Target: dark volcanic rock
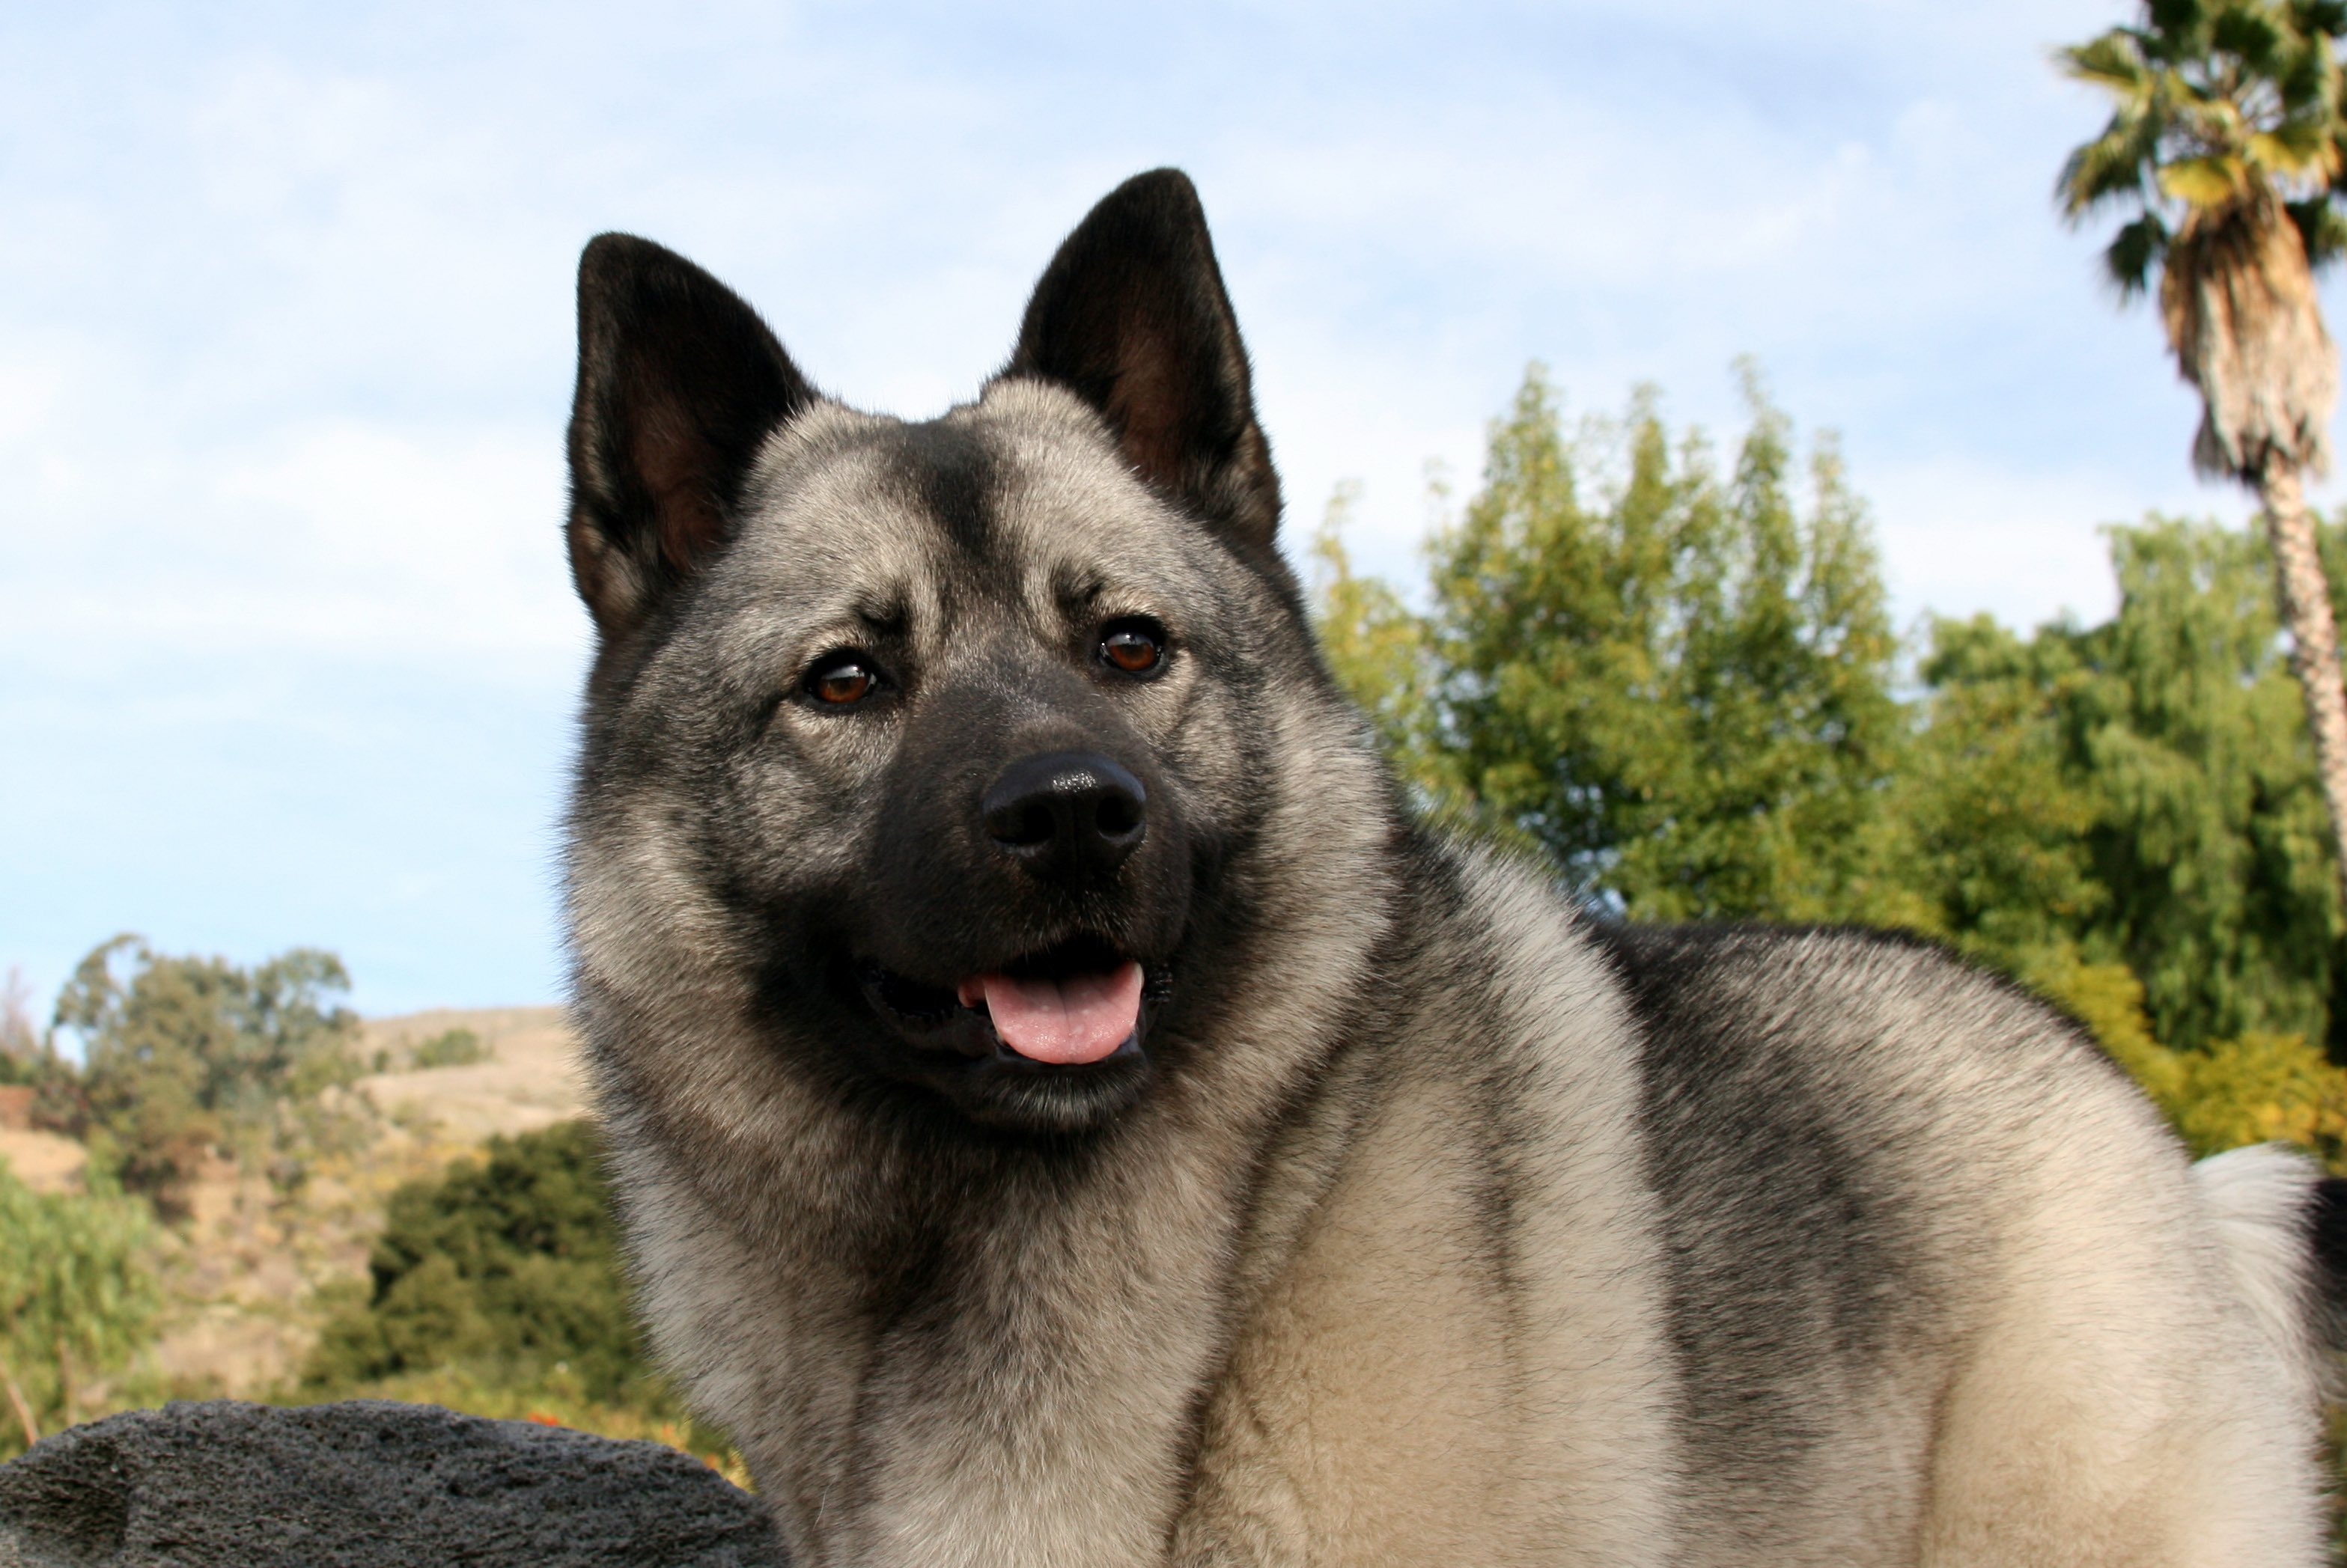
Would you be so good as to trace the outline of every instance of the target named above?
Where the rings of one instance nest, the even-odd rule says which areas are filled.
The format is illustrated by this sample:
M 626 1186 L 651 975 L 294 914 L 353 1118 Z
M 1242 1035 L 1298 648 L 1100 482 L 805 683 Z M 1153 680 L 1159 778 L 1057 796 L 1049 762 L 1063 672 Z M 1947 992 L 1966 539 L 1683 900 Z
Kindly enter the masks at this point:
M 63 1432 L 0 1468 L 0 1568 L 788 1568 L 758 1502 L 689 1457 L 649 1443 L 611 1441 L 563 1429 L 460 1416 L 437 1408 L 367 1400 L 292 1409 L 218 1400 L 126 1414 Z

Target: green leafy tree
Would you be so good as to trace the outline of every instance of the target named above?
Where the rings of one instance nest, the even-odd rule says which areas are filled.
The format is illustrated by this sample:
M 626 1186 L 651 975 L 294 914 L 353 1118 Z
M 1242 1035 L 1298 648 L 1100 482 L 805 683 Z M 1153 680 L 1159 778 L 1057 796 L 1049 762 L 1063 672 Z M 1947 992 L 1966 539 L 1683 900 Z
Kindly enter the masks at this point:
M 2087 932 L 2089 946 L 2127 963 L 2144 979 L 2150 1014 L 2163 1040 L 2190 1046 L 2258 1031 L 2324 1039 L 2341 918 L 2325 815 L 2293 682 L 2280 659 L 2270 602 L 2261 591 L 2263 543 L 2216 527 L 2157 520 L 2111 535 L 2122 604 L 2113 621 L 2075 640 L 2079 651 L 2102 678 L 2079 689 L 2076 737 L 2105 800 L 2103 821 L 2090 835 L 2099 879 L 2111 894 L 2104 918 Z
M 2347 6 L 2337 0 L 2146 0 L 2139 25 L 2116 27 L 2059 56 L 2068 74 L 2107 93 L 2114 111 L 2102 134 L 2071 152 L 2057 183 L 2057 200 L 2074 222 L 2114 206 L 2132 213 L 2105 251 L 2106 269 L 2125 297 L 2146 292 L 2157 274 L 2163 325 L 2182 376 L 2198 390 L 2205 408 L 2193 455 L 2202 471 L 2239 480 L 2258 493 L 2266 520 L 2277 605 L 2293 641 L 2293 661 L 2328 815 L 2334 877 L 2347 876 L 2347 695 L 2342 695 L 2336 624 L 2302 479 L 2327 467 L 2327 428 L 2338 395 L 2338 359 L 2320 311 L 2312 273 L 2347 251 L 2347 226 L 2332 201 L 2346 165 L 2342 75 L 2332 44 L 2347 28 Z
M 1932 691 L 1914 774 L 1902 782 L 1901 809 L 1927 850 L 1921 863 L 1944 932 L 1983 957 L 2025 974 L 2073 948 L 2085 962 L 2122 963 L 2141 978 L 2151 1026 L 2160 1040 L 2194 1049 L 2258 1032 L 2326 1039 L 2341 927 L 2324 815 L 2296 689 L 2280 650 L 2262 541 L 2214 526 L 2156 518 L 2109 534 L 2122 600 L 2114 619 L 2099 627 L 2048 626 L 2025 641 L 1984 620 L 1940 624 L 1922 671 Z
M 32 1193 L 0 1163 L 0 1459 L 9 1456 L 39 1434 L 57 1430 L 85 1415 L 84 1392 L 94 1379 L 114 1373 L 149 1340 L 161 1305 L 160 1286 L 143 1261 L 149 1226 L 142 1206 L 126 1199 Z
M 1402 777 L 1414 786 L 1420 806 L 1436 816 L 1454 815 L 1465 804 L 1466 795 L 1433 694 L 1445 675 L 1428 622 L 1410 610 L 1389 582 L 1356 573 L 1342 538 L 1358 488 L 1346 483 L 1333 495 L 1321 527 L 1313 538 L 1315 621 L 1324 659 L 1338 683 L 1356 700 Z
M 1937 622 L 1919 672 L 1925 685 L 1918 734 L 1887 807 L 1901 825 L 1898 863 L 1891 867 L 1914 892 L 1914 927 L 2009 973 L 2027 977 L 2070 961 L 2082 927 L 2107 907 L 2108 892 L 2096 878 L 2088 836 L 2102 818 L 2103 797 L 2067 743 L 2079 689 L 2094 678 L 2061 630 L 2025 640 L 1983 616 Z
M 128 1188 L 151 1197 L 167 1214 L 180 1211 L 186 1187 L 206 1153 L 217 1147 L 252 1163 L 291 1151 L 330 1132 L 317 1102 L 323 1089 L 355 1078 L 356 1015 L 333 999 L 348 989 L 350 979 L 333 954 L 295 948 L 247 970 L 220 958 L 158 956 L 137 937 L 122 936 L 100 946 L 82 960 L 58 998 L 55 1024 L 78 1032 L 84 1047 L 78 1126 Z
M 1725 475 L 1699 435 L 1673 441 L 1650 392 L 1635 395 L 1624 419 L 1563 430 L 1545 376 L 1536 365 L 1491 437 L 1485 485 L 1460 519 L 1431 542 L 1433 611 L 1414 631 L 1399 607 L 1338 575 L 1322 599 L 1339 673 L 1371 678 L 1371 709 L 1430 802 L 1497 836 L 1546 853 L 1570 879 L 1639 917 L 1899 918 L 1905 890 L 1881 876 L 1884 791 L 1906 743 L 1906 719 L 1892 693 L 1894 643 L 1867 523 L 1829 440 L 1809 463 L 1809 506 L 1796 505 L 1790 425 L 1745 372 L 1752 423 Z
M 313 1391 L 339 1392 L 383 1379 L 448 1367 L 472 1368 L 492 1381 L 529 1380 L 559 1363 L 597 1399 L 624 1399 L 648 1372 L 619 1267 L 618 1240 L 593 1132 L 585 1123 L 573 1122 L 490 1143 L 486 1159 L 400 1188 L 391 1200 L 384 1231 L 370 1256 L 371 1290 L 330 1320 L 303 1378 Z

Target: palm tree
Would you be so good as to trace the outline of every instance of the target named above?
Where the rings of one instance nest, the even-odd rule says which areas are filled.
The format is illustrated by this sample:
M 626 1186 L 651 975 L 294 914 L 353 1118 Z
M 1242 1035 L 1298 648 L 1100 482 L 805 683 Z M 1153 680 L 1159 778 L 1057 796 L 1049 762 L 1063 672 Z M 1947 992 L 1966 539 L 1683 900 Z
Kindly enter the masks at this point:
M 2328 467 L 2327 427 L 2338 396 L 2338 357 L 2321 318 L 2312 272 L 2347 251 L 2347 222 L 2332 204 L 2347 168 L 2347 121 L 2333 41 L 2347 33 L 2347 0 L 2145 0 L 2141 26 L 2116 27 L 2056 56 L 2068 75 L 2106 91 L 2115 107 L 2103 133 L 2070 153 L 2056 185 L 2057 200 L 2074 224 L 2112 205 L 2134 211 L 2103 254 L 2123 300 L 2147 292 L 2156 272 L 2162 322 L 2181 376 L 2199 390 L 2204 412 L 2192 455 L 2200 472 L 2245 483 L 2259 496 L 2271 547 L 2280 620 L 2290 631 L 2317 764 L 2333 829 L 2336 869 L 2347 901 L 2347 695 L 2342 695 L 2338 637 L 2302 479 Z

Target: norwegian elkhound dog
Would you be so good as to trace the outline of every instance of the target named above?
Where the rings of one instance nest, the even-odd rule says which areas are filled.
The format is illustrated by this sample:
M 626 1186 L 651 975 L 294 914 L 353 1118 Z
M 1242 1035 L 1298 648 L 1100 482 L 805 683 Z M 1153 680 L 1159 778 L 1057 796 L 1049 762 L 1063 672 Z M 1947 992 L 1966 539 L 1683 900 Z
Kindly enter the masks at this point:
M 2266 1149 L 2191 1166 L 2149 1106 L 2076 1029 L 2024 995 L 1919 944 L 1838 931 L 1625 929 L 1579 912 L 1540 876 L 1420 826 L 1327 671 L 1276 532 L 1281 500 L 1235 321 L 1192 185 L 1166 170 L 1132 179 L 1085 217 L 1042 274 L 1007 365 L 972 402 L 918 424 L 854 411 L 815 391 L 752 309 L 689 261 L 639 238 L 597 238 L 582 260 L 569 552 L 598 631 L 569 831 L 567 889 L 577 996 L 646 1317 L 660 1354 L 739 1445 L 795 1560 L 808 1568 L 1111 1568 L 1143 1564 L 2314 1564 L 2319 1550 L 2311 1170 Z

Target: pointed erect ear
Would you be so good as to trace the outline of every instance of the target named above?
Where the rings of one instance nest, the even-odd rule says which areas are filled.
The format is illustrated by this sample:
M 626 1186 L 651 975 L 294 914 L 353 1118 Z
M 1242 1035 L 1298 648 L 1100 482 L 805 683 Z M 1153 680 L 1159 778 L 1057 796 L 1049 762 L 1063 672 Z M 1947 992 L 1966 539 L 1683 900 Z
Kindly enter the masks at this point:
M 1270 553 L 1281 507 L 1277 479 L 1253 409 L 1248 364 L 1194 188 L 1178 169 L 1161 169 L 1133 177 L 1101 201 L 1062 244 L 1031 297 L 1006 375 L 1040 376 L 1071 389 L 1102 414 L 1128 460 L 1152 483 L 1222 528 L 1228 538 L 1250 553 Z
M 764 438 L 816 395 L 757 314 L 713 277 L 678 255 L 640 238 L 609 232 L 590 241 L 581 258 L 579 284 L 579 369 L 569 440 L 570 479 L 569 553 L 576 585 L 606 639 L 628 630 L 663 590 L 692 572 L 728 535 L 750 466 Z

